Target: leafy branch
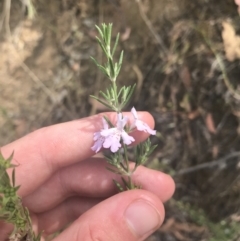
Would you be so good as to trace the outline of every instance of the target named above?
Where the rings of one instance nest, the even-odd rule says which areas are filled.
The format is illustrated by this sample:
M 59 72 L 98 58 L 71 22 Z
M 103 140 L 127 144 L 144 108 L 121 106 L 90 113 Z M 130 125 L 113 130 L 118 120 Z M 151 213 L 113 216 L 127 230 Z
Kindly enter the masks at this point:
M 16 186 L 15 177 L 15 165 L 11 164 L 13 157 L 14 152 L 6 160 L 3 156 L 0 151 L 0 220 L 4 220 L 2 221 L 13 224 L 14 228 L 9 238 L 10 241 L 19 241 L 23 240 L 34 241 L 40 241 L 41 237 L 41 233 L 36 236 L 32 229 L 32 224 L 29 212 L 27 208 L 22 205 L 21 198 L 17 194 L 18 189 L 19 191 L 20 186 Z M 12 169 L 12 174 L 10 178 L 7 172 L 8 168 Z

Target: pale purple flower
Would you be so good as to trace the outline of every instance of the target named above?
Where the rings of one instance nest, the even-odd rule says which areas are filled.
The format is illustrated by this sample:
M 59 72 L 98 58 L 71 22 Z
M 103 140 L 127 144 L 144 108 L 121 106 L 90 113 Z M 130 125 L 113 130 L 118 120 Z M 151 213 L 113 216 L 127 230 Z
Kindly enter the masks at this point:
M 133 107 L 132 106 L 131 113 L 132 113 L 134 118 L 134 122 L 133 127 L 136 127 L 137 129 L 137 130 L 146 132 L 152 135 L 156 135 L 156 130 L 152 130 L 146 123 L 138 119 L 138 117 L 136 109 Z
M 131 136 L 130 136 L 125 132 L 124 127 L 126 124 L 128 119 L 127 117 L 123 117 L 121 113 L 119 113 L 117 117 L 118 117 L 117 123 L 116 127 L 110 128 L 109 130 L 108 125 L 108 124 L 104 118 L 103 119 L 103 126 L 104 128 L 99 132 L 94 133 L 94 140 L 95 142 L 91 149 L 97 153 L 102 147 L 107 148 L 111 148 L 109 149 L 113 152 L 117 152 L 121 146 L 121 142 L 120 144 L 121 138 L 122 138 L 124 144 L 128 145 L 132 143 L 132 142 L 136 140 Z
M 101 131 L 94 133 L 94 137 L 93 139 L 95 142 L 93 146 L 90 148 L 97 153 L 102 147 L 105 140 L 105 136 L 104 138 L 101 134 Z M 108 129 L 108 125 L 107 121 L 103 118 L 102 117 L 103 126 L 103 130 L 107 130 Z
M 101 131 L 101 136 L 105 137 L 105 139 L 103 143 L 103 147 L 106 148 L 111 148 L 109 149 L 113 152 L 117 152 L 121 146 L 121 142 L 120 144 L 121 138 L 122 138 L 124 144 L 128 145 L 135 141 L 135 139 L 131 136 L 130 136 L 125 132 L 124 127 L 126 124 L 128 119 L 127 117 L 123 117 L 121 113 L 119 113 L 116 127 L 108 129 L 105 129 Z

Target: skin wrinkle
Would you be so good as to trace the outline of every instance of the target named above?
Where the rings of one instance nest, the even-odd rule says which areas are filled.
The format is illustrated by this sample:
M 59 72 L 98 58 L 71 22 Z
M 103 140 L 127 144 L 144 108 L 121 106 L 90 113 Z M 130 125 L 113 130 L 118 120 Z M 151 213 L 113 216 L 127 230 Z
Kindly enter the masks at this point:
M 32 208 L 32 202 L 39 203 L 40 210 L 42 212 L 43 203 L 47 202 L 51 207 L 54 205 L 59 203 L 59 198 L 72 196 L 76 195 L 84 197 L 99 197 L 106 198 L 117 193 L 117 190 L 111 179 L 114 179 L 121 183 L 121 178 L 106 170 L 106 161 L 97 158 L 93 158 L 62 169 L 61 174 L 57 173 L 49 180 L 44 185 L 42 189 L 41 187 L 25 199 L 26 203 Z M 172 195 L 172 189 L 169 190 L 169 186 L 174 186 L 172 179 L 168 175 L 152 170 L 146 169 L 146 167 L 139 167 L 137 171 L 134 173 L 133 178 L 134 182 L 143 188 L 157 194 L 160 199 L 164 202 Z M 51 197 L 51 202 L 49 199 L 47 190 L 52 188 L 55 187 L 54 192 L 54 196 Z M 85 177 L 89 175 L 89 174 L 94 175 L 91 183 Z M 107 181 L 106 186 L 101 186 L 102 179 Z M 42 197 L 42 202 L 39 201 L 39 197 Z M 131 167 L 133 167 L 134 163 L 131 163 Z M 156 187 L 155 183 L 158 183 L 158 187 Z M 147 182 L 143 181 L 147 179 L 149 180 Z M 81 183 L 85 183 L 85 185 L 81 185 Z M 169 185 L 164 184 L 167 182 Z M 62 186 L 60 180 L 61 178 Z M 95 177 L 98 176 L 98 179 Z
M 41 160 L 43 160 L 48 168 L 50 173 L 53 173 L 54 171 L 53 165 L 49 165 L 52 163 L 48 160 L 47 154 L 46 156 L 46 152 L 45 155 L 43 149 L 44 151 L 44 149 L 40 143 L 39 148 L 39 153 L 41 157 Z M 43 131 L 47 129 L 45 128 L 39 130 L 41 134 L 42 137 L 39 139 L 44 138 L 44 132 L 46 131 Z M 45 144 L 43 141 L 42 144 L 44 143 Z
M 69 209 L 69 204 L 71 204 L 71 199 L 67 199 L 65 203 L 64 204 L 64 210 L 65 214 L 68 219 L 69 220 L 73 220 L 78 218 L 75 210 L 74 209 L 70 209 L 70 212 Z M 71 197 L 74 198 L 76 197 Z M 81 214 L 80 215 L 81 217 Z
M 39 149 L 42 159 L 46 164 L 50 172 L 51 173 L 53 174 L 57 170 L 61 168 L 61 166 L 59 162 L 53 162 L 51 158 L 50 156 L 49 158 L 49 153 L 57 153 L 57 147 L 59 148 L 61 141 L 59 141 L 59 138 L 49 138 L 49 129 L 46 127 L 43 128 L 39 130 L 41 132 L 41 136 L 40 140 L 44 140 L 45 138 L 45 142 L 42 142 L 42 145 L 38 146 L 41 148 Z M 47 149 L 46 147 L 46 142 L 47 143 Z M 46 152 L 46 148 L 48 151 L 49 152 Z M 47 137 L 47 141 L 46 139 Z
M 104 200 L 102 199 L 88 199 L 76 197 L 71 197 L 66 200 L 53 209 L 49 211 L 45 212 L 39 214 L 39 223 L 40 225 L 39 230 L 43 230 L 43 229 L 48 231 L 48 233 L 53 233 L 64 227 L 68 224 L 79 218 L 80 216 L 100 202 Z M 56 226 L 50 226 L 53 225 L 51 224 L 56 222 L 57 219 L 59 221 Z M 65 216 L 65 211 L 67 208 L 67 216 Z M 62 218 L 58 218 L 62 216 L 64 216 L 64 221 Z M 54 219 L 51 217 L 55 216 L 55 218 Z
M 91 239 L 91 241 L 106 241 L 106 237 L 108 237 L 108 233 L 105 232 L 107 231 L 105 231 L 101 229 L 101 230 L 100 234 L 102 231 L 104 231 L 104 235 L 101 234 L 104 238 L 103 240 L 101 237 L 97 237 L 99 236 L 99 230 L 98 228 L 94 228 L 92 227 L 91 229 L 91 224 L 88 223 L 88 228 L 89 236 Z
M 67 216 L 67 220 L 72 220 L 74 215 L 74 213 L 72 213 L 72 209 L 71 208 L 69 212 L 69 208 L 68 203 L 70 203 L 70 200 L 67 200 L 67 201 L 63 206 L 64 211 L 65 215 L 66 218 Z
M 66 182 L 63 182 L 64 179 L 63 174 L 63 170 L 61 170 L 54 175 L 57 175 L 57 179 L 59 183 L 60 188 L 61 186 L 62 192 L 64 195 L 65 197 L 67 193 L 68 193 L 72 194 L 70 193 L 73 191 L 68 188 L 67 187 Z

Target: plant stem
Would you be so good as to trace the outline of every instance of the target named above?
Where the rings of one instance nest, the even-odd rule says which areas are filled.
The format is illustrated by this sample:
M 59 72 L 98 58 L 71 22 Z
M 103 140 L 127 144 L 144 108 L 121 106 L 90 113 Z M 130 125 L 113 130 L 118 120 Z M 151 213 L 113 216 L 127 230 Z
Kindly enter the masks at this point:
M 132 179 L 131 175 L 132 177 L 132 172 L 130 172 L 129 159 L 128 161 L 127 149 L 125 144 L 123 144 L 124 150 L 124 154 L 126 166 L 127 171 L 128 175 L 128 180 L 129 186 L 131 190 L 134 189 L 134 185 L 133 184 Z
M 113 88 L 114 92 L 115 106 L 117 109 L 118 114 L 120 112 L 122 111 L 120 110 L 119 109 L 119 104 L 118 100 L 117 87 L 116 82 L 112 80 Z
M 129 166 L 129 162 L 127 153 L 127 149 L 125 144 L 123 144 L 124 150 L 124 154 L 126 166 L 126 168 L 129 175 L 129 168 L 130 170 Z

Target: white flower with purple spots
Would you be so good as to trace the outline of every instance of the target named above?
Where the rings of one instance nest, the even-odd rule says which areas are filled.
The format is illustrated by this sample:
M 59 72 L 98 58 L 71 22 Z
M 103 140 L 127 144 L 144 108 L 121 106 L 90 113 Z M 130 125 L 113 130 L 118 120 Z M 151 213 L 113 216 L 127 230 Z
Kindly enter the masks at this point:
M 132 127 L 135 128 L 136 126 L 137 130 L 146 132 L 152 135 L 156 135 L 156 130 L 152 130 L 146 123 L 138 119 L 138 117 L 136 109 L 133 107 L 132 106 L 131 112 L 133 115 L 134 119 L 134 123 Z
M 123 142 L 123 143 L 127 145 L 129 145 L 136 140 L 131 136 L 130 136 L 125 132 L 124 127 L 129 119 L 127 117 L 123 117 L 121 113 L 119 113 L 117 117 L 118 117 L 117 123 L 116 127 L 111 128 L 109 129 L 105 119 L 103 120 L 105 121 L 104 125 L 104 129 L 103 129 L 99 132 L 94 133 L 94 140 L 95 142 L 92 148 L 93 151 L 98 152 L 102 147 L 106 148 L 110 148 L 111 152 L 115 153 L 116 152 L 121 148 L 121 138 Z

